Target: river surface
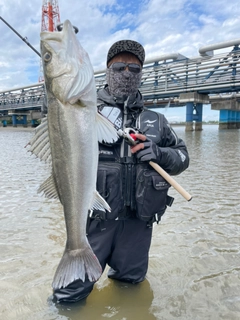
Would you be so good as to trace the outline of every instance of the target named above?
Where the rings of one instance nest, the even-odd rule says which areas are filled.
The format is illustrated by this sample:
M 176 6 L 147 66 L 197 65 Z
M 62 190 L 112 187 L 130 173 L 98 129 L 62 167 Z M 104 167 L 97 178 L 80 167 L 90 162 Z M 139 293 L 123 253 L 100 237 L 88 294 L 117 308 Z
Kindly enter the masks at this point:
M 167 210 L 160 224 L 154 226 L 148 273 L 145 281 L 137 286 L 111 281 L 107 278 L 105 272 L 86 301 L 62 306 L 51 302 L 51 284 L 55 270 L 61 258 L 65 242 L 65 227 L 62 208 L 58 201 L 46 199 L 37 193 L 38 185 L 48 177 L 50 168 L 25 150 L 25 146 L 33 134 L 33 128 L 0 128 L 0 293 L 0 320 L 66 320 L 102 320 L 106 319 L 117 320 L 187 320 L 209 319 L 214 320 L 240 320 L 240 134 L 240 130 L 218 130 L 218 125 L 204 126 L 202 132 L 185 132 L 185 127 L 173 127 L 178 135 L 185 140 L 189 151 L 191 162 L 189 169 L 175 178 L 193 197 L 189 203 L 171 187 L 170 193 L 175 199 L 172 207 Z

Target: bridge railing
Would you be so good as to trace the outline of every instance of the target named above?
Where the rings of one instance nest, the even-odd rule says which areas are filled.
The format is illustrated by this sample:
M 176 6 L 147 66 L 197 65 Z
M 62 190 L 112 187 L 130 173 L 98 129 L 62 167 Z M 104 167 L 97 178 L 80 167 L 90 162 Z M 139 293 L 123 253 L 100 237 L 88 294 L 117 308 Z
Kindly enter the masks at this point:
M 146 63 L 143 69 L 142 84 L 141 82 L 140 91 L 146 99 L 159 99 L 167 97 L 177 97 L 180 93 L 198 91 L 198 92 L 211 93 L 221 91 L 221 92 L 238 91 L 240 88 L 240 48 L 229 53 L 218 54 L 210 58 L 208 57 L 199 57 L 191 59 L 187 59 L 187 58 L 175 61 L 156 61 L 153 63 Z M 97 89 L 104 87 L 105 83 L 105 73 L 95 76 Z
M 44 97 L 45 95 L 44 84 L 42 83 L 38 83 L 40 84 L 35 84 L 34 87 L 31 86 L 23 88 L 17 88 L 10 91 L 8 91 L 0 93 L 0 110 L 8 110 L 15 109 L 32 108 L 42 106 Z
M 195 58 L 189 59 L 177 54 L 168 55 L 156 58 L 148 61 L 144 64 L 142 80 L 140 90 L 143 95 L 144 99 L 150 103 L 155 100 L 162 99 L 168 99 L 178 97 L 181 93 L 190 92 L 194 92 L 209 94 L 223 92 L 236 92 L 240 90 L 240 49 L 235 46 L 232 51 L 212 56 L 200 56 Z M 13 89 L 8 91 L 0 92 L 0 110 L 14 109 L 28 107 L 34 107 L 42 105 L 45 94 L 44 86 L 43 82 L 26 87 Z M 105 70 L 95 72 L 95 78 L 97 91 L 105 86 Z
M 155 66 L 145 69 L 143 76 L 143 83 L 141 87 L 141 91 L 143 94 L 156 93 L 161 94 L 168 93 L 178 94 L 189 90 L 194 91 L 205 90 L 210 92 L 214 88 L 216 88 L 221 85 L 224 85 L 227 91 L 230 87 L 235 84 L 234 81 L 238 81 L 239 84 L 240 77 L 239 68 L 240 70 L 239 50 L 237 53 L 231 54 L 226 57 L 224 54 L 215 56 L 213 58 L 206 60 L 193 60 L 187 59 L 176 63 L 156 64 Z

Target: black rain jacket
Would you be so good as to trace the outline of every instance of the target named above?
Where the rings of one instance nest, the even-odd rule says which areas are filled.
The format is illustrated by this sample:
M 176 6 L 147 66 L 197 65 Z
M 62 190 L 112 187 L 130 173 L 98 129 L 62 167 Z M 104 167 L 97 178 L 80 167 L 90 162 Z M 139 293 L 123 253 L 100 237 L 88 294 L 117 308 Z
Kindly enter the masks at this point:
M 97 183 L 97 189 L 102 196 L 108 203 L 112 209 L 111 213 L 100 215 L 100 219 L 115 219 L 128 218 L 136 215 L 139 218 L 146 221 L 158 221 L 165 210 L 168 203 L 168 197 L 167 193 L 170 186 L 148 163 L 138 161 L 135 155 L 131 154 L 130 147 L 124 139 L 120 138 L 116 143 L 110 145 L 101 143 L 99 145 L 99 159 Z M 110 120 L 114 125 L 116 129 L 122 129 L 129 127 L 139 130 L 155 143 L 156 147 L 160 149 L 160 157 L 155 161 L 167 172 L 171 175 L 177 175 L 183 172 L 189 165 L 189 155 L 185 143 L 176 134 L 169 124 L 166 118 L 162 114 L 149 110 L 144 107 L 144 102 L 141 94 L 139 90 L 136 96 L 125 97 L 118 99 L 110 95 L 106 85 L 105 88 L 98 91 L 98 108 L 99 112 Z M 93 217 L 99 216 L 99 212 L 94 210 Z

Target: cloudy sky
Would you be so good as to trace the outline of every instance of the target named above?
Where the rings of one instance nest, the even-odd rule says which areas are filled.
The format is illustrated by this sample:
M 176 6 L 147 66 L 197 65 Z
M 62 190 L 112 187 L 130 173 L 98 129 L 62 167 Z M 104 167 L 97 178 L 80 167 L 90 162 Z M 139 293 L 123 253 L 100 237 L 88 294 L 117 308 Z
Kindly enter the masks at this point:
M 240 14 L 239 0 L 213 0 L 209 1 L 197 0 L 96 0 L 87 1 L 58 0 L 61 22 L 68 18 L 79 30 L 78 37 L 80 42 L 88 52 L 95 70 L 104 68 L 108 48 L 116 41 L 122 39 L 132 39 L 138 41 L 144 45 L 147 59 L 163 54 L 177 52 L 190 58 L 198 56 L 199 47 L 240 38 L 239 20 Z M 38 82 L 40 71 L 40 57 L 31 49 L 10 29 L 0 19 L 0 29 L 1 33 L 0 44 L 0 91 L 16 87 L 23 86 Z M 22 37 L 26 37 L 31 45 L 39 51 L 39 36 L 41 28 L 42 10 L 42 0 L 0 0 L 0 14 Z

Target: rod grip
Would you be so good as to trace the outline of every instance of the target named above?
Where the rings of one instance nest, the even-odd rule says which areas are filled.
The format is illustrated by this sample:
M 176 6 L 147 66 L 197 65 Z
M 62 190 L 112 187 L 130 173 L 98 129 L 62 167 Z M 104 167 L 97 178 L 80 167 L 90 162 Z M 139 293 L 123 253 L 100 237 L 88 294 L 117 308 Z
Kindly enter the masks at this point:
M 150 161 L 149 163 L 164 179 L 173 187 L 188 201 L 190 201 L 192 198 L 192 196 L 180 185 L 163 169 L 157 164 L 154 162 Z

